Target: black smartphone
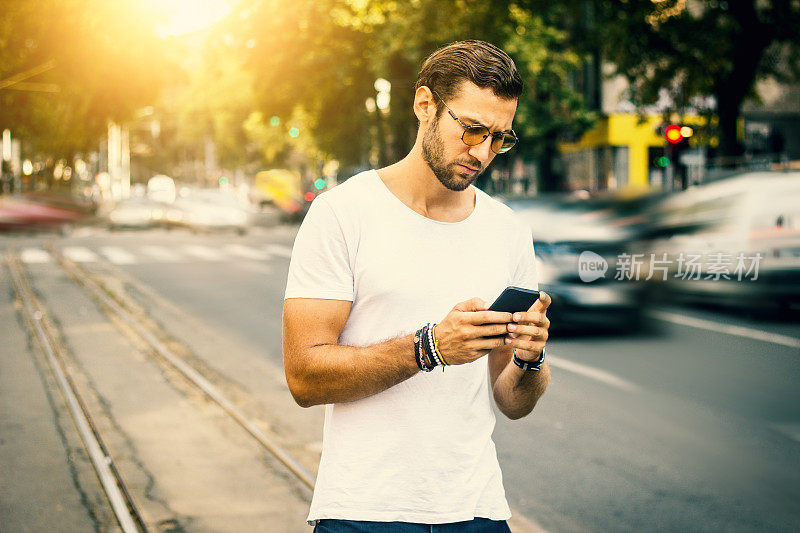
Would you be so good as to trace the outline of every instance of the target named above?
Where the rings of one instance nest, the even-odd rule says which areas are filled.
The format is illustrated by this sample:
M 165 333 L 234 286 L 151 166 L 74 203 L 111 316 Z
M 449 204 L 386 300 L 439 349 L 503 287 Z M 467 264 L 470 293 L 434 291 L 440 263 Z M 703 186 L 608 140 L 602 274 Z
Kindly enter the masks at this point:
M 505 289 L 489 308 L 488 310 L 492 311 L 507 312 L 511 313 L 527 311 L 539 297 L 539 291 L 510 286 Z

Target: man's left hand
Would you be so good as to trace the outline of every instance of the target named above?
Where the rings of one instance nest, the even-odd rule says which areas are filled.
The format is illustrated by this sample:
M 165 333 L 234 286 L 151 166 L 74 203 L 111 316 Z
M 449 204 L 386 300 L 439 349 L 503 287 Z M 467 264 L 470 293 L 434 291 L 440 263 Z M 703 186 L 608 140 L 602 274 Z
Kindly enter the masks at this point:
M 533 361 L 538 360 L 548 338 L 550 322 L 546 315 L 547 309 L 551 303 L 551 298 L 547 293 L 540 291 L 539 299 L 525 312 L 513 313 L 513 322 L 507 325 L 508 331 L 506 338 L 506 345 L 516 348 L 518 358 L 525 361 Z

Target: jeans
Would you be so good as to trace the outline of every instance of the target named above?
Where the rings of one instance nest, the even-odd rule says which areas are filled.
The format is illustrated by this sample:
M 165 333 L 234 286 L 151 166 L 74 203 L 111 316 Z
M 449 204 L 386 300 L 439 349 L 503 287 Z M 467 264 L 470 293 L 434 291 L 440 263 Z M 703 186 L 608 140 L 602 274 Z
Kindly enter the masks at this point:
M 401 522 L 378 522 L 331 519 L 321 519 L 314 529 L 314 533 L 511 533 L 506 521 L 496 521 L 484 518 L 475 518 L 469 521 L 433 525 L 425 524 Z

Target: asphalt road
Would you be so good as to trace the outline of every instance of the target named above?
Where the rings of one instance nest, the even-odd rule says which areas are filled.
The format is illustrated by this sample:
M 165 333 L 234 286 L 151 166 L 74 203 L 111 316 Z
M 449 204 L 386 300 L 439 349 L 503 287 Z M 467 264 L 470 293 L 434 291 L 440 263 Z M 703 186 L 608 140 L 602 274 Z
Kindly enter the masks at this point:
M 547 347 L 553 371 L 552 385 L 531 416 L 518 422 L 499 417 L 495 434 L 510 505 L 549 531 L 796 531 L 800 524 L 800 350 L 790 339 L 800 339 L 800 324 L 759 322 L 735 314 L 671 308 L 664 309 L 651 332 L 629 336 L 594 334 L 552 338 Z M 42 244 L 50 238 L 58 249 L 86 266 L 108 264 L 136 282 L 143 302 L 153 302 L 153 315 L 219 370 L 263 400 L 282 402 L 274 421 L 306 454 L 304 460 L 311 463 L 318 452 L 322 414 L 319 408 L 304 410 L 292 405 L 288 395 L 260 385 L 261 372 L 277 383 L 280 379 L 280 318 L 283 292 L 294 228 L 261 229 L 245 236 L 156 231 L 111 233 L 100 230 L 79 230 L 67 237 L 34 236 L 0 237 L 0 248 L 13 244 L 31 264 L 48 260 Z M 749 328 L 733 334 L 723 331 L 724 324 Z M 703 319 L 692 325 L 678 323 L 686 317 Z M 782 335 L 762 340 L 755 332 Z

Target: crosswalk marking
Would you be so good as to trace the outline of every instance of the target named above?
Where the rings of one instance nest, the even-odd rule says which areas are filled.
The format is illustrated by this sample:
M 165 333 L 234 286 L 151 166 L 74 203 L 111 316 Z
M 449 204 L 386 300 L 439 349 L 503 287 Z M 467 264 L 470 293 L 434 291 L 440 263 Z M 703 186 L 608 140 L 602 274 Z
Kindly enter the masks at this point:
M 27 264 L 34 264 L 49 263 L 52 259 L 49 253 L 45 250 L 34 248 L 26 248 L 20 251 L 20 260 Z
M 213 261 L 219 261 L 224 259 L 224 256 L 219 252 L 206 246 L 194 245 L 186 245 L 181 248 L 181 250 L 190 255 L 204 260 Z
M 272 254 L 289 258 L 291 258 L 292 248 L 283 245 L 275 244 L 270 244 L 265 247 L 266 251 Z
M 70 260 L 77 262 L 94 262 L 98 261 L 98 256 L 86 247 L 64 247 L 62 250 L 63 255 Z
M 241 244 L 225 244 L 218 247 L 195 244 L 185 244 L 171 247 L 166 245 L 143 245 L 126 246 L 113 245 L 80 246 L 64 246 L 59 249 L 61 255 L 72 261 L 80 263 L 90 263 L 105 260 L 117 265 L 133 265 L 151 262 L 160 263 L 187 263 L 199 260 L 216 262 L 245 260 L 267 263 L 278 257 L 291 258 L 291 248 L 277 244 L 269 245 L 249 246 Z M 19 257 L 22 262 L 28 264 L 45 264 L 54 262 L 52 254 L 44 248 L 32 246 L 20 249 Z
M 123 249 L 115 246 L 106 246 L 100 248 L 100 252 L 111 262 L 119 265 L 134 264 L 138 262 L 135 256 Z
M 266 260 L 270 258 L 270 254 L 268 252 L 252 248 L 238 244 L 232 244 L 224 247 L 223 250 L 227 253 L 248 259 L 261 260 Z
M 182 256 L 170 249 L 162 246 L 148 245 L 141 247 L 141 251 L 145 254 L 161 262 L 176 262 L 182 260 Z
M 236 265 L 238 268 L 249 271 L 256 272 L 260 274 L 272 274 L 272 268 L 268 265 L 257 263 L 247 262 L 243 262 Z

